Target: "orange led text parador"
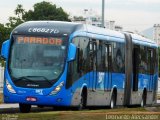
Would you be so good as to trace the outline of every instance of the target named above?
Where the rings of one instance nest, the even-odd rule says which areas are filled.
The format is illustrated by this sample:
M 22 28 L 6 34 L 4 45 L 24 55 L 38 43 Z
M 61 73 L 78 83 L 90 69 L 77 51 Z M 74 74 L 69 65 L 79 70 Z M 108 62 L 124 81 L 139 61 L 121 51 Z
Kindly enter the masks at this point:
M 17 40 L 18 43 L 22 43 L 35 44 L 42 44 L 57 45 L 62 45 L 62 40 L 58 38 L 48 38 L 42 37 L 44 38 L 40 37 L 18 37 Z

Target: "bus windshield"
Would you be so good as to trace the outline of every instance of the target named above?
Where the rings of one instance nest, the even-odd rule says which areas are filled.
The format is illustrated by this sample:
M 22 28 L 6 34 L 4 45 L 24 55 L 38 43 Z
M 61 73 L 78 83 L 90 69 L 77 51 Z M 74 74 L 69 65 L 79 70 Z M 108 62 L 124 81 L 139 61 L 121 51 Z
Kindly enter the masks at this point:
M 63 71 L 66 56 L 67 44 L 67 38 L 63 37 L 54 37 L 28 36 L 23 36 L 15 35 L 17 36 L 13 36 L 12 41 L 11 51 L 9 63 L 9 68 L 11 75 L 12 78 L 14 78 L 13 81 L 19 80 L 20 78 L 27 77 L 33 81 L 44 81 L 46 80 L 50 82 L 56 80 L 60 75 Z M 21 79 L 21 81 L 25 80 L 27 79 Z

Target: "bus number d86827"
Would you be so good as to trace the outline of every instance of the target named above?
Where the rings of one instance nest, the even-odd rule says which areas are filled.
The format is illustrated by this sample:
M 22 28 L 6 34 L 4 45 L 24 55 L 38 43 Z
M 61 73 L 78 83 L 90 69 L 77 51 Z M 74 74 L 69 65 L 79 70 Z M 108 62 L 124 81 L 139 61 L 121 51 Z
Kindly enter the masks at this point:
M 28 32 L 41 33 L 49 33 L 52 34 L 50 33 L 58 34 L 59 32 L 59 30 L 58 29 L 54 29 L 42 28 L 30 28 L 29 27 Z

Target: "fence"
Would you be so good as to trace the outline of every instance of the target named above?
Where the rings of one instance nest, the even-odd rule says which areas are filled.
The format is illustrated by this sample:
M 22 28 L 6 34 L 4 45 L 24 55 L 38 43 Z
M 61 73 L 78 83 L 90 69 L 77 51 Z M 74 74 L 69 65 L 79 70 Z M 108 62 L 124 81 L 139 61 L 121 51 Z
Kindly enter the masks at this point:
M 3 86 L 4 76 L 4 67 L 1 67 L 0 65 L 0 88 L 4 87 Z

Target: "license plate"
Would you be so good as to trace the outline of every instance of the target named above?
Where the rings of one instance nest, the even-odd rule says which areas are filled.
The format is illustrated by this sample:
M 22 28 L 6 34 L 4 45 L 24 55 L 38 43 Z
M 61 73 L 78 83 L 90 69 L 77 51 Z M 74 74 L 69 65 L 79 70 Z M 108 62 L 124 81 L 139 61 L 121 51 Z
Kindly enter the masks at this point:
M 28 97 L 27 96 L 26 101 L 36 102 L 37 100 L 37 98 L 33 97 Z

